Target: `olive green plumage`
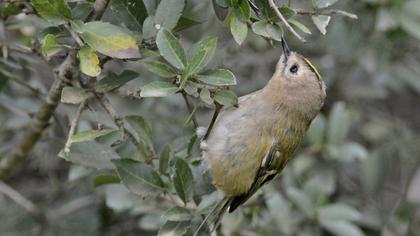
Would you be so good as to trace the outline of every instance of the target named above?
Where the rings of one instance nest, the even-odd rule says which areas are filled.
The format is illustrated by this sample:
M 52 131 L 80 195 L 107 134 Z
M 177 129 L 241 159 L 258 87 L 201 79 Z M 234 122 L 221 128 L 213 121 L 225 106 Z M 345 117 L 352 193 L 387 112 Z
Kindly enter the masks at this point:
M 285 54 L 280 58 L 273 76 L 265 87 L 251 94 L 239 98 L 239 106 L 223 110 L 218 117 L 210 134 L 203 144 L 203 157 L 207 163 L 215 186 L 226 195 L 222 212 L 229 206 L 231 212 L 253 195 L 259 188 L 278 174 L 292 157 L 294 152 L 303 139 L 311 122 L 318 113 L 322 106 L 326 95 L 325 86 L 314 66 L 302 56 L 294 52 L 290 52 L 286 50 Z

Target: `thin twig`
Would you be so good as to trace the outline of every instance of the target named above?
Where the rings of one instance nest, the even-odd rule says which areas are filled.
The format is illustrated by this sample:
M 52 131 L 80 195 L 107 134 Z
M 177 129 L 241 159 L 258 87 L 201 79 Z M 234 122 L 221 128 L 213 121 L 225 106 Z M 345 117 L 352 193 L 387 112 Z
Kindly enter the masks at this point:
M 79 47 L 81 47 L 85 44 L 84 43 L 77 33 L 73 30 L 68 22 L 67 21 L 64 25 L 64 26 L 70 34 L 71 36 L 76 42 Z
M 274 10 L 277 15 L 284 24 L 289 31 L 302 42 L 305 43 L 306 41 L 303 37 L 299 35 L 287 21 L 279 10 L 277 5 L 275 4 L 273 0 L 268 0 L 270 5 Z
M 353 19 L 358 19 L 358 16 L 356 15 L 342 10 L 334 9 L 323 11 L 315 11 L 300 9 L 295 9 L 296 14 L 305 15 L 339 15 L 347 17 Z
M 198 127 L 198 124 L 195 114 L 192 113 L 194 113 L 194 109 L 192 108 L 190 103 L 189 102 L 187 95 L 184 93 L 182 93 L 182 95 L 186 105 L 189 112 L 192 117 L 192 121 L 195 129 L 199 128 Z
M 71 123 L 70 129 L 69 131 L 67 140 L 64 147 L 64 151 L 65 153 L 69 153 L 70 152 L 70 148 L 72 144 L 71 138 L 74 134 L 79 123 L 80 118 L 82 113 L 86 106 L 87 102 L 87 100 L 84 100 L 79 106 L 77 110 L 74 118 Z

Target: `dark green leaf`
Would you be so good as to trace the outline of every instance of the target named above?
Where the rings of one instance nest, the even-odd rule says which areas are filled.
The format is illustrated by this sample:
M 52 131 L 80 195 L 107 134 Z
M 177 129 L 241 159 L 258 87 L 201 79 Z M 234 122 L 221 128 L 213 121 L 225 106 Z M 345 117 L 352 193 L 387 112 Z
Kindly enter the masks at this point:
M 249 20 L 250 16 L 250 7 L 248 1 L 249 0 L 239 0 L 239 4 L 234 8 L 234 11 L 236 16 L 240 21 L 245 22 Z
M 159 236 L 181 236 L 186 234 L 191 227 L 191 222 L 189 221 L 167 221 L 160 229 L 158 235 Z
M 165 146 L 163 150 L 162 150 L 160 154 L 159 165 L 159 172 L 162 174 L 166 174 L 166 173 L 168 169 L 169 164 L 169 160 L 170 160 L 172 155 L 171 152 L 170 146 Z
M 196 21 L 183 16 L 181 16 L 177 24 L 173 30 L 175 32 L 176 32 L 192 27 L 196 25 L 201 24 L 201 22 Z
M 154 19 L 156 25 L 159 25 L 158 29 L 159 28 L 166 28 L 167 30 L 171 30 L 176 26 L 178 21 L 181 16 L 182 12 L 184 8 L 185 2 L 184 0 L 162 0 L 159 4 L 156 11 Z
M 213 57 L 215 50 L 217 46 L 217 37 L 206 37 L 201 40 L 193 45 L 188 51 L 188 56 L 191 61 L 195 61 L 194 60 L 198 55 L 202 51 L 206 52 L 205 53 L 204 57 L 201 64 L 200 63 L 192 73 L 195 73 L 199 71 L 203 68 L 210 62 Z
M 214 11 L 217 17 L 220 21 L 224 21 L 226 18 L 229 12 L 229 9 L 227 7 L 227 3 L 226 6 L 223 6 L 217 3 L 219 1 L 217 0 L 212 0 L 212 3 Z
M 129 115 L 131 116 L 126 116 L 125 119 L 133 129 L 134 130 L 138 140 L 142 140 L 146 142 L 145 143 L 151 147 L 153 146 L 152 137 L 152 129 L 151 127 L 146 121 L 143 117 L 135 115 Z
M 77 4 L 72 10 L 73 15 L 73 19 L 78 20 L 84 20 L 94 9 L 93 4 L 88 2 L 81 3 Z
M 237 5 L 239 0 L 225 0 L 226 4 L 229 6 L 233 7 Z
M 132 80 L 138 78 L 139 74 L 136 72 L 128 70 L 124 70 L 121 74 L 117 75 L 113 73 L 108 74 L 106 77 L 96 82 L 94 87 L 96 92 L 105 93 L 111 91 L 120 87 Z
M 237 96 L 231 91 L 229 90 L 225 90 L 221 91 L 217 91 L 214 95 L 214 100 L 218 102 L 220 104 L 226 106 L 237 106 L 238 102 Z
M 98 175 L 93 178 L 94 186 L 97 187 L 108 184 L 120 183 L 121 181 L 119 177 L 118 176 L 110 175 Z
M 170 66 L 166 64 L 159 61 L 144 61 L 143 63 L 146 69 L 155 74 L 164 78 L 171 78 L 175 76 L 176 76 L 176 71 Z
M 182 200 L 185 204 L 189 201 L 191 200 L 193 193 L 193 188 L 194 184 L 193 175 L 191 170 L 188 164 L 185 160 L 178 158 L 175 163 L 175 175 L 173 180 L 175 189 L 178 195 Z
M 292 9 L 286 6 L 283 6 L 279 8 L 279 10 L 286 19 L 288 19 L 295 15 L 295 11 Z
M 211 98 L 209 90 L 205 88 L 203 88 L 200 92 L 200 99 L 208 105 L 212 105 L 213 103 L 213 99 Z
M 156 40 L 157 46 L 160 52 L 160 53 L 170 64 L 179 69 L 184 70 L 187 64 L 187 59 L 184 50 L 181 45 L 179 41 L 177 39 L 172 33 L 165 29 L 162 29 L 158 32 Z
M 105 129 L 103 130 L 89 130 L 80 132 L 71 136 L 71 142 L 73 143 L 86 141 L 95 139 L 102 136 L 109 134 L 112 132 L 117 131 L 113 129 Z
M 70 162 L 84 166 L 90 167 L 98 169 L 111 169 L 112 165 L 111 160 L 120 158 L 118 154 L 109 146 L 104 144 L 93 141 L 85 141 L 87 142 L 74 143 L 71 147 L 70 152 L 66 154 L 63 150 L 59 154 L 60 157 Z
M 224 86 L 235 85 L 236 83 L 236 79 L 233 73 L 230 71 L 226 69 L 215 69 L 213 70 L 209 70 L 202 73 L 197 76 L 197 79 L 202 82 L 212 85 L 217 86 Z
M 130 5 L 127 2 L 127 0 L 111 0 L 108 6 L 101 19 L 102 21 L 112 23 L 110 24 L 121 26 L 121 27 L 125 27 L 130 30 L 134 32 L 140 32 L 142 28 L 141 24 L 140 24 L 136 18 L 131 12 L 129 9 Z M 135 2 L 141 3 L 139 5 L 143 4 L 142 0 L 138 1 Z
M 171 95 L 175 94 L 178 90 L 178 87 L 171 83 L 159 81 L 155 81 L 150 83 L 141 88 L 140 96 L 145 97 L 162 97 Z
M 118 160 L 114 160 L 112 161 L 116 167 L 119 175 L 122 181 L 127 187 L 131 191 L 141 196 L 154 196 L 162 192 L 164 187 L 164 184 L 157 172 L 154 171 L 152 167 L 144 163 L 128 159 L 122 159 Z
M 52 1 L 46 0 L 31 0 L 31 2 L 38 14 L 46 20 L 56 24 L 63 24 L 65 19 L 70 19 L 72 18 L 72 14 L 71 10 L 67 4 L 65 0 L 56 0 Z
M 176 206 L 165 211 L 164 216 L 168 221 L 183 221 L 190 220 L 192 217 L 191 212 L 187 209 L 182 207 Z

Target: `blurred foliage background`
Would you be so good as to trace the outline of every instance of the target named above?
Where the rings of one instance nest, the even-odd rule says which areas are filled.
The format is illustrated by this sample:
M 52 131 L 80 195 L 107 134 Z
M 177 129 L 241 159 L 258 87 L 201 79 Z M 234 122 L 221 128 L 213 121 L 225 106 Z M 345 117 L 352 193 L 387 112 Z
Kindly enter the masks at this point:
M 190 235 L 216 201 L 216 194 L 202 163 L 192 121 L 182 96 L 175 93 L 185 71 L 178 68 L 172 84 L 156 74 L 156 68 L 151 65 L 162 50 L 154 41 L 160 19 L 169 30 L 161 40 L 174 43 L 169 35 L 174 34 L 185 49 L 208 36 L 217 37 L 217 47 L 207 68 L 227 68 L 236 76 L 225 73 L 219 78 L 227 82 L 208 87 L 195 75 L 185 77 L 197 83 L 185 93 L 199 125 L 206 127 L 211 119 L 213 98 L 220 103 L 236 103 L 226 86 L 236 82 L 231 88 L 239 97 L 263 87 L 271 76 L 282 50 L 277 40 L 283 32 L 279 26 L 272 25 L 277 31 L 267 30 L 266 25 L 274 21 L 265 11 L 261 20 L 248 5 L 250 18 L 240 19 L 245 10 L 237 5 L 237 1 L 213 1 L 189 0 L 174 14 L 180 1 L 175 1 L 162 13 L 157 13 L 159 1 L 111 0 L 100 20 L 119 26 L 123 37 L 130 29 L 144 59 L 117 59 L 137 57 L 104 53 L 95 42 L 91 43 L 78 19 L 87 22 L 94 5 L 89 1 L 67 1 L 68 7 L 61 5 L 64 1 L 45 1 L 3 0 L 0 5 L 0 161 L 17 146 L 35 113 L 43 102 L 57 74 L 53 68 L 61 64 L 68 52 L 80 47 L 70 33 L 77 34 L 95 50 L 87 47 L 85 57 L 79 52 L 82 73 L 76 72 L 75 81 L 67 83 L 59 105 L 45 130 L 26 160 L 0 183 L 0 235 L 157 235 Z M 312 124 L 306 140 L 284 172 L 234 213 L 225 215 L 219 234 L 227 235 L 330 235 L 345 236 L 374 235 L 418 235 L 420 231 L 420 16 L 420 0 L 344 0 L 282 1 L 277 4 L 299 34 L 305 37 L 307 43 L 303 44 L 280 24 L 291 48 L 308 58 L 316 65 L 328 87 L 326 104 Z M 122 139 L 115 121 L 95 97 L 105 96 L 137 140 L 143 143 L 143 154 L 126 137 Z M 74 138 L 69 152 L 62 150 L 68 138 L 70 124 L 82 102 L 88 104 L 81 116 L 76 133 L 91 130 Z M 108 78 L 108 83 L 102 82 L 102 93 L 89 94 L 96 85 L 100 81 Z M 343 10 L 357 15 L 357 20 L 330 10 Z M 96 27 L 101 33 L 115 35 L 115 31 Z M 149 150 L 155 167 L 146 165 Z M 132 10 L 143 8 L 147 15 L 134 14 Z M 171 74 L 176 69 L 166 68 L 158 74 Z M 266 1 L 252 1 L 262 10 Z M 224 22 L 220 20 L 228 11 L 232 13 Z M 201 94 L 206 88 L 211 97 Z M 113 85 L 109 81 L 124 81 Z M 189 181 L 179 182 L 184 176 Z M 319 16 L 321 12 L 332 17 Z M 176 22 L 182 14 L 182 23 Z M 157 80 L 163 83 L 149 85 Z M 73 21 L 65 27 L 70 17 Z

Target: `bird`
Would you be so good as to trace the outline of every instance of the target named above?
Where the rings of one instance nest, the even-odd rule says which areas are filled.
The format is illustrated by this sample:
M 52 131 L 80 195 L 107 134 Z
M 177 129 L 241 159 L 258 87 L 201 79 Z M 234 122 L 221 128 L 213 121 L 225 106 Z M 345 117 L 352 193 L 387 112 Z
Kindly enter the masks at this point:
M 213 119 L 201 143 L 202 157 L 206 162 L 212 178 L 212 184 L 225 196 L 210 213 L 216 215 L 213 226 L 219 221 L 225 211 L 232 212 L 249 199 L 259 189 L 280 173 L 292 157 L 295 151 L 303 140 L 312 120 L 316 117 L 323 105 L 326 97 L 326 86 L 316 68 L 309 60 L 298 53 L 290 50 L 285 40 L 282 39 L 283 53 L 276 65 L 275 72 L 266 85 L 261 89 L 244 96 L 238 98 L 238 106 L 222 109 Z

